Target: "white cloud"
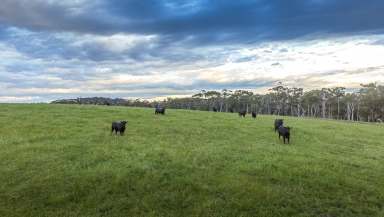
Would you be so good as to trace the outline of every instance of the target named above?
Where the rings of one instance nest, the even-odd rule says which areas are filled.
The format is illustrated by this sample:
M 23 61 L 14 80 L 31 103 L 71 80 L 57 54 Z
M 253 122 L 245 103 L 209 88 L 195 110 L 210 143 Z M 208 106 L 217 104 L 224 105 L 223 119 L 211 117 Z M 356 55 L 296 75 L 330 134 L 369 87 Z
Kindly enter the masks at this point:
M 200 74 L 200 77 L 211 81 L 224 82 L 228 82 L 242 80 L 275 80 L 288 81 L 307 76 L 322 80 L 330 85 L 334 85 L 355 86 L 361 83 L 373 82 L 383 80 L 383 74 L 384 74 L 382 58 L 384 55 L 384 46 L 376 45 L 372 44 L 377 40 L 383 38 L 383 36 L 365 36 L 367 37 L 360 37 L 331 38 L 306 41 L 299 40 L 282 42 L 271 42 L 244 49 L 240 49 L 228 55 L 227 61 L 218 67 L 210 68 Z M 236 59 L 253 56 L 257 58 L 247 62 L 235 62 Z M 304 86 L 308 88 L 316 88 L 323 84 L 305 83 Z M 329 76 L 328 74 L 333 72 L 336 74 Z M 349 71 L 354 71 L 353 75 Z
M 119 59 L 103 59 L 99 61 L 75 58 L 70 59 L 54 56 L 32 57 L 18 50 L 13 46 L 4 42 L 0 44 L 0 102 L 11 101 L 42 101 L 51 100 L 57 97 L 63 98 L 77 96 L 145 97 L 185 96 L 199 89 L 216 88 L 222 87 L 251 89 L 262 92 L 269 87 L 260 87 L 258 83 L 272 83 L 278 80 L 293 86 L 299 86 L 309 89 L 327 86 L 335 86 L 358 87 L 360 83 L 384 81 L 384 65 L 382 59 L 384 55 L 384 46 L 374 42 L 384 40 L 384 35 L 368 35 L 357 37 L 334 37 L 312 40 L 302 40 L 280 41 L 257 44 L 245 45 L 195 47 L 184 47 L 176 44 L 168 47 L 166 51 L 177 57 L 183 57 L 179 60 L 160 55 L 158 58 L 152 58 L 136 60 L 126 57 Z M 54 36 L 80 49 L 85 43 L 89 43 L 93 46 L 119 54 L 135 48 L 137 44 L 156 45 L 157 36 L 152 35 L 148 36 L 117 34 L 110 36 L 105 36 L 66 34 L 56 34 Z M 148 52 L 144 48 L 142 52 Z M 242 87 L 243 83 L 248 85 Z

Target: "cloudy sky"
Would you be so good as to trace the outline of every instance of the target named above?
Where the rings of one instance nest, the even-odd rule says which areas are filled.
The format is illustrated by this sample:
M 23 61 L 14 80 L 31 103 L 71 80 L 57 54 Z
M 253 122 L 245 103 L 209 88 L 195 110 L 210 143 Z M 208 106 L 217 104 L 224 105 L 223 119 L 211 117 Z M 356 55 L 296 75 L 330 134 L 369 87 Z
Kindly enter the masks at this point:
M 0 102 L 43 102 L 56 99 L 95 96 L 137 98 L 147 98 L 189 95 L 202 89 L 248 89 L 262 92 L 280 81 L 288 85 L 311 89 L 320 87 L 343 86 L 356 89 L 360 83 L 384 82 L 384 0 L 180 0 L 1 0 L 0 9 Z

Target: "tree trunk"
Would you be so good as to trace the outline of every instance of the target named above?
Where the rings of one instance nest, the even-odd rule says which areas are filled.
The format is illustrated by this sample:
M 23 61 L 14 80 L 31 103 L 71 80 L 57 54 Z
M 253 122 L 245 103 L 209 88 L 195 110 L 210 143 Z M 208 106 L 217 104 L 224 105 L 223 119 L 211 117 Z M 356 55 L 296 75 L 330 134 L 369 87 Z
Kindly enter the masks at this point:
M 358 103 L 357 112 L 357 121 L 360 121 L 360 103 Z
M 331 104 L 333 103 L 330 103 L 329 106 L 328 110 L 329 108 L 329 118 L 332 119 L 332 108 Z
M 339 121 L 340 107 L 340 100 L 338 96 L 337 101 L 337 106 L 338 104 L 337 111 L 337 118 Z
M 347 103 L 347 120 L 349 121 L 351 116 L 351 112 L 349 111 L 351 111 L 350 107 L 350 103 Z
M 297 104 L 297 116 L 300 117 L 300 104 Z
M 324 99 L 322 102 L 322 118 L 324 118 L 325 120 L 326 116 L 326 102 Z
M 223 110 L 223 101 L 221 99 L 220 106 L 220 112 L 224 111 Z

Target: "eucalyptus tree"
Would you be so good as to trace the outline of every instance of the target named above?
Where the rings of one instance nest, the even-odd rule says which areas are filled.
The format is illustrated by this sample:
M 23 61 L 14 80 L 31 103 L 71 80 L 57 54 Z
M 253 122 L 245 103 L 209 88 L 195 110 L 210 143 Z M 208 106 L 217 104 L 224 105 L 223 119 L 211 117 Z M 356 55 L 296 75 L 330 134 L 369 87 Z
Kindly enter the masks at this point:
M 332 95 L 336 98 L 337 102 L 337 119 L 340 119 L 340 102 L 341 98 L 345 95 L 345 89 L 347 88 L 343 87 L 334 87 L 336 88 L 331 88 L 330 91 Z
M 223 104 L 225 104 L 225 112 L 228 112 L 228 104 L 227 100 L 229 96 L 230 97 L 232 95 L 232 91 L 227 89 L 223 89 L 221 93 L 222 97 L 222 102 L 220 106 L 220 112 L 224 111 L 223 110 Z
M 290 115 L 293 116 L 295 115 L 295 111 L 297 116 L 301 116 L 301 104 L 303 93 L 303 88 L 299 88 L 293 87 L 294 88 L 289 88 L 287 89 L 288 97 L 288 102 L 290 109 Z
M 384 86 L 378 85 L 375 83 L 365 85 L 361 85 L 362 87 L 360 91 L 361 99 L 361 104 L 362 108 L 361 113 L 365 116 L 367 121 L 369 122 L 376 121 L 379 119 L 383 120 L 384 116 Z
M 259 94 L 254 94 L 251 96 L 250 97 L 251 112 L 252 111 L 259 113 L 262 111 L 263 103 L 263 95 Z
M 318 114 L 320 108 L 321 100 L 321 90 L 310 90 L 312 91 L 305 92 L 303 97 L 304 101 L 305 104 L 307 108 L 306 112 L 307 116 L 316 117 Z
M 328 101 L 330 97 L 331 99 L 331 93 L 329 92 L 331 92 L 329 88 L 322 88 L 320 92 L 321 105 L 322 113 L 322 118 L 326 118 L 327 103 Z
M 208 103 L 209 111 L 212 107 L 213 108 L 217 109 L 217 104 L 221 96 L 221 93 L 217 91 L 207 91 L 205 94 L 206 97 L 208 101 Z
M 279 84 L 279 85 L 270 89 L 270 92 L 271 90 L 273 94 L 273 98 L 275 102 L 275 107 L 277 115 L 283 114 L 284 115 L 286 114 L 285 110 L 288 99 L 288 88 L 282 85 L 280 81 Z
M 358 116 L 356 113 L 358 102 L 358 95 L 355 93 L 345 93 L 347 94 L 343 97 L 343 101 L 346 106 L 346 110 L 345 117 L 346 115 L 346 120 L 353 121 L 356 119 L 354 118 Z

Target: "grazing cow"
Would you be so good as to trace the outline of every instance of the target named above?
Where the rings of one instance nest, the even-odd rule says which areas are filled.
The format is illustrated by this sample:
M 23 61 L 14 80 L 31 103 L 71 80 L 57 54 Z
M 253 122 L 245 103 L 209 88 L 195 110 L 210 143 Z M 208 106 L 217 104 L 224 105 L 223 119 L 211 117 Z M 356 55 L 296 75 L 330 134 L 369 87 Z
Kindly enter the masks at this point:
M 126 125 L 127 121 L 114 121 L 116 122 L 112 122 L 111 135 L 115 130 L 115 134 L 117 134 L 119 132 L 120 135 L 123 135 L 125 131 L 126 127 Z
M 160 114 L 164 115 L 165 113 L 165 108 L 159 107 L 158 106 L 155 110 L 155 114 Z
M 244 117 L 244 119 L 246 115 L 246 111 L 244 110 L 242 111 L 240 111 L 239 114 L 240 117 Z
M 257 117 L 257 113 L 254 111 L 252 111 L 252 118 L 256 118 Z
M 283 125 L 283 119 L 275 119 L 274 125 L 275 133 L 277 131 L 279 127 Z
M 289 145 L 290 135 L 290 127 L 285 127 L 281 125 L 278 129 L 279 136 L 279 140 L 282 135 L 284 144 L 286 143 L 286 138 Z
M 213 107 L 213 112 L 218 112 L 218 109 L 215 107 Z

